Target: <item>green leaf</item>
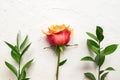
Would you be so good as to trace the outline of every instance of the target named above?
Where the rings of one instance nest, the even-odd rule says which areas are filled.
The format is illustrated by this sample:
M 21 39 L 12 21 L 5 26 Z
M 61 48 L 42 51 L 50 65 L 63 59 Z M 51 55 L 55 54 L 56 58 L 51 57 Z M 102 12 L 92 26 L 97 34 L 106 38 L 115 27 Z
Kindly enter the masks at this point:
M 24 48 L 26 44 L 28 39 L 28 35 L 27 35 L 24 40 L 20 46 L 20 49 L 23 49 Z
M 78 46 L 78 44 L 74 44 L 72 45 L 68 44 L 64 45 L 67 47 L 74 46 Z
M 66 58 L 65 60 L 64 60 L 58 64 L 60 65 L 58 66 L 61 66 L 65 64 L 67 60 Z
M 31 44 L 32 43 L 28 44 L 22 52 L 21 56 L 27 51 Z
M 105 71 L 103 70 L 101 70 L 100 73 L 101 74 Z
M 5 62 L 6 66 L 17 76 L 17 71 L 15 67 L 9 63 L 7 62 Z
M 104 62 L 105 58 L 106 57 L 98 54 L 97 55 L 95 58 L 95 60 L 96 64 L 100 66 L 101 67 Z
M 114 71 L 115 69 L 111 67 L 109 67 L 104 70 Z
M 105 78 L 109 72 L 104 73 L 101 77 L 101 80 L 105 80 Z
M 20 59 L 20 54 L 18 54 L 14 51 L 12 49 L 11 54 L 12 57 L 18 64 Z
M 84 57 L 80 60 L 83 61 L 93 61 L 94 63 L 94 59 L 92 57 L 88 56 Z
M 97 41 L 98 41 L 97 37 L 93 34 L 89 32 L 86 32 L 87 35 Z
M 16 41 L 17 43 L 17 47 L 19 50 L 19 44 L 20 40 L 19 42 L 20 38 L 20 32 L 18 32 Z
M 103 50 L 102 56 L 103 55 L 107 55 L 111 54 L 117 49 L 118 45 L 119 44 L 113 44 L 108 46 Z
M 88 46 L 96 46 L 94 47 L 99 48 L 99 45 L 94 41 L 90 39 L 87 39 Z
M 99 41 L 100 42 L 104 39 L 103 30 L 100 26 L 97 26 L 96 31 L 97 38 Z
M 60 46 L 58 47 L 60 52 L 63 52 L 63 46 Z
M 5 41 L 6 44 L 14 51 L 19 54 L 18 50 L 15 48 L 17 47 L 15 47 L 11 44 Z
M 96 79 L 92 73 L 88 72 L 84 74 L 86 75 L 85 76 L 91 80 L 96 80 Z
M 96 42 L 90 39 L 87 40 L 87 45 L 90 50 L 97 54 L 98 54 L 99 46 Z
M 26 73 L 27 72 L 23 71 L 20 76 L 19 79 L 19 80 L 23 80 L 26 79 Z
M 27 79 L 21 79 L 24 80 L 30 80 L 30 78 L 25 78 Z
M 25 68 L 29 67 L 33 60 L 33 59 L 29 61 L 23 66 L 21 73 L 22 73 L 27 69 Z

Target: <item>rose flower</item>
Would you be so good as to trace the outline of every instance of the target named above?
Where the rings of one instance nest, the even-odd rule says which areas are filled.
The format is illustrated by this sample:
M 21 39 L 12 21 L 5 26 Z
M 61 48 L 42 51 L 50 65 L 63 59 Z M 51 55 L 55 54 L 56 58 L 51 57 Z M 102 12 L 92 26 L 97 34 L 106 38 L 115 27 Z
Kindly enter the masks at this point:
M 56 80 L 58 80 L 59 76 L 59 66 L 62 66 L 67 60 L 67 59 L 62 61 L 61 63 L 60 60 L 60 54 L 63 50 L 64 46 L 68 46 L 67 45 L 70 40 L 70 36 L 72 36 L 72 35 L 73 30 L 70 28 L 68 28 L 70 27 L 63 24 L 61 25 L 52 25 L 49 27 L 47 32 L 43 31 L 43 32 L 47 37 L 48 42 L 53 46 L 54 46 L 56 52 L 56 49 L 58 53 L 57 54 L 58 58 L 57 65 L 56 76 Z
M 58 46 L 62 45 L 66 45 L 70 40 L 70 36 L 72 35 L 73 30 L 70 28 L 68 27 L 70 26 L 65 26 L 64 24 L 62 25 L 51 25 L 48 29 L 50 30 L 48 32 L 44 32 L 47 36 L 47 38 L 48 42 L 52 45 L 60 45 Z

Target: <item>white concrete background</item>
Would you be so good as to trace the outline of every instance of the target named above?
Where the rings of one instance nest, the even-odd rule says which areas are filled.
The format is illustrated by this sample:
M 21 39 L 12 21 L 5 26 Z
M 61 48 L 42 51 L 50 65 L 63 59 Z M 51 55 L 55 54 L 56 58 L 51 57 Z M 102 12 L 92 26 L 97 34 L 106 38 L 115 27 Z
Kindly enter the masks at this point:
M 89 80 L 84 76 L 83 72 L 90 71 L 95 73 L 96 75 L 96 71 L 93 63 L 91 62 L 81 62 L 80 59 L 86 55 L 90 55 L 86 45 L 86 40 L 88 37 L 85 32 L 89 31 L 94 33 L 95 31 L 96 25 L 101 25 L 104 29 L 105 38 L 102 44 L 104 48 L 108 44 L 116 43 L 120 44 L 120 0 L 0 0 L 0 80 L 16 80 L 16 79 L 12 72 L 10 72 L 6 66 L 5 67 L 4 61 L 8 61 L 13 64 L 16 65 L 14 61 L 10 56 L 10 50 L 5 44 L 3 41 L 8 41 L 14 44 L 15 43 L 16 33 L 20 30 L 24 38 L 25 34 L 29 34 L 29 39 L 32 43 L 32 44 L 29 50 L 24 56 L 23 63 L 32 58 L 34 58 L 34 61 L 32 65 L 28 70 L 28 75 L 26 75 L 32 79 L 29 80 L 55 80 L 56 63 L 57 57 L 52 49 L 43 49 L 44 47 L 49 46 L 45 39 L 45 35 L 42 34 L 41 30 L 47 30 L 48 26 L 52 24 L 63 24 L 70 25 L 73 29 L 74 27 L 74 36 L 71 41 L 70 44 L 78 43 L 79 45 L 80 46 L 68 48 L 64 53 L 64 55 L 62 55 L 61 60 L 64 59 L 68 58 L 67 62 L 64 66 L 60 68 L 60 76 L 59 74 L 60 79 L 58 80 Z M 115 68 L 117 70 L 114 72 L 109 72 L 111 73 L 107 76 L 106 80 L 120 80 L 120 46 L 115 53 L 111 55 L 107 56 L 105 63 L 102 68 L 106 68 L 107 66 L 111 66 Z

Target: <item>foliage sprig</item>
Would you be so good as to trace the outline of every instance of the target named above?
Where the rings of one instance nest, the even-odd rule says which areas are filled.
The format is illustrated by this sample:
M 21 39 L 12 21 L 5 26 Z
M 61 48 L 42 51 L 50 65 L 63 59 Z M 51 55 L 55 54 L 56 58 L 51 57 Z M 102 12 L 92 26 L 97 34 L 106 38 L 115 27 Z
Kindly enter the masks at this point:
M 103 29 L 99 26 L 97 26 L 96 29 L 96 35 L 93 34 L 89 32 L 87 32 L 87 35 L 93 39 L 87 39 L 87 45 L 90 50 L 94 53 L 95 57 L 87 56 L 82 58 L 81 61 L 91 61 L 95 63 L 97 65 L 98 69 L 98 78 L 95 78 L 94 74 L 90 72 L 86 72 L 85 75 L 85 76 L 91 80 L 105 80 L 105 77 L 108 75 L 109 71 L 114 71 L 114 68 L 110 67 L 105 68 L 107 69 L 102 70 L 101 67 L 103 64 L 105 60 L 106 56 L 111 54 L 117 49 L 118 45 L 119 44 L 113 44 L 106 46 L 108 47 L 102 48 L 101 43 L 102 42 L 104 38 Z
M 11 56 L 13 59 L 13 60 L 17 62 L 18 66 L 18 68 L 15 67 L 17 66 L 14 66 L 10 63 L 6 61 L 5 60 L 5 65 L 12 71 L 17 78 L 17 80 L 26 80 L 30 79 L 26 77 L 26 70 L 31 64 L 33 60 L 34 59 L 32 59 L 27 62 L 22 66 L 21 65 L 23 55 L 24 55 L 29 48 L 31 44 L 30 42 L 28 45 L 28 34 L 22 42 L 21 44 L 20 41 L 20 33 L 17 34 L 16 45 L 14 45 L 5 41 L 5 42 L 7 45 L 11 50 Z

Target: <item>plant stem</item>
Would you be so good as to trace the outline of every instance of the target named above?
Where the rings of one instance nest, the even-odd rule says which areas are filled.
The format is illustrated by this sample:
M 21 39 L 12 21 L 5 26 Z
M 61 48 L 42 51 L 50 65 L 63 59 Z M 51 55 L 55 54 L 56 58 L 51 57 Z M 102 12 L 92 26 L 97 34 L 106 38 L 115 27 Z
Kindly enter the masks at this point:
M 98 80 L 100 80 L 100 66 L 98 69 Z
M 20 79 L 20 70 L 21 66 L 20 68 L 21 62 L 21 58 L 20 58 L 18 70 L 18 80 Z
M 59 76 L 59 69 L 60 57 L 60 51 L 58 52 L 58 56 L 57 67 L 56 76 L 56 80 L 58 80 Z
M 99 66 L 98 69 L 98 80 L 100 80 L 100 65 L 97 66 Z M 100 51 L 101 47 L 100 46 L 100 41 L 99 43 L 99 55 L 98 53 L 99 59 L 99 63 L 100 61 Z

